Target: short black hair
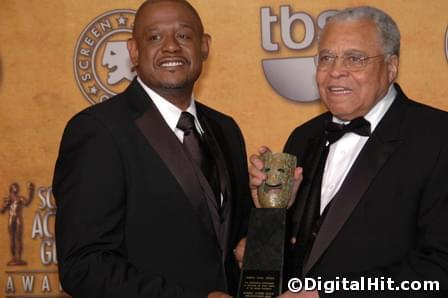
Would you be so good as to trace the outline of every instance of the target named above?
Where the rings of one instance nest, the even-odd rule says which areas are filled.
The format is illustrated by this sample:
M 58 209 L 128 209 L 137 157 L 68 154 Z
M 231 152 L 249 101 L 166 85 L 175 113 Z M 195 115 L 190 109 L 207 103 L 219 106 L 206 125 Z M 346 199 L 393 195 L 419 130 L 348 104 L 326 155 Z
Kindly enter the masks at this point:
M 191 11 L 197 19 L 200 27 L 199 26 L 200 31 L 200 35 L 203 35 L 204 31 L 204 27 L 201 19 L 197 11 L 188 1 L 184 0 L 146 0 L 141 5 L 137 10 L 134 22 L 134 27 L 141 15 L 141 11 L 148 5 L 149 5 L 161 2 L 175 2 L 184 4 L 187 8 L 191 10 Z

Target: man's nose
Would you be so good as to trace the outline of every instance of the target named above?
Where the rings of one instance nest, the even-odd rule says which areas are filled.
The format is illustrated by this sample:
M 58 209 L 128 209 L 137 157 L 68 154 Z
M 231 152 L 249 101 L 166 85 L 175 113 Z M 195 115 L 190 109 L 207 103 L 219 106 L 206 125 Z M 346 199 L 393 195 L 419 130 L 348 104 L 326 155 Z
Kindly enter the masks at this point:
M 173 35 L 173 36 L 170 35 L 166 37 L 163 43 L 163 50 L 170 52 L 176 52 L 180 50 L 180 47 L 179 42 L 176 37 L 176 36 Z
M 329 74 L 333 77 L 338 77 L 347 75 L 349 71 L 347 67 L 345 66 L 344 59 L 341 57 L 337 57 L 334 62 L 329 68 Z

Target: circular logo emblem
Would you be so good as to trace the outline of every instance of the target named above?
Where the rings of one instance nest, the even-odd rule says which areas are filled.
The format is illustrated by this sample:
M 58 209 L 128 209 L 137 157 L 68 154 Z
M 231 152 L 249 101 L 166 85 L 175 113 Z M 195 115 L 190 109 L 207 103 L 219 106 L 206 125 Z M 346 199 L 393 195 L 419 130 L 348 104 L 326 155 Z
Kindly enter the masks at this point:
M 85 27 L 76 44 L 73 61 L 75 77 L 78 85 L 85 98 L 92 104 L 98 103 L 106 100 L 125 89 L 133 78 L 135 74 L 132 69 L 132 65 L 130 59 L 127 48 L 127 41 L 131 36 L 136 10 L 122 9 L 109 11 L 97 17 Z

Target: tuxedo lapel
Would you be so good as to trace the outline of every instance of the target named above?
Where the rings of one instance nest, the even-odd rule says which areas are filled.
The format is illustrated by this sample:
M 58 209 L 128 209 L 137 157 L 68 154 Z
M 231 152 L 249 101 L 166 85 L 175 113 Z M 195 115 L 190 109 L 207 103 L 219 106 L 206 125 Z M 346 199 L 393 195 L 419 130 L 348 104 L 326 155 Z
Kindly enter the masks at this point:
M 400 143 L 400 130 L 405 111 L 405 103 L 404 96 L 399 88 L 397 88 L 399 92 L 394 102 L 389 110 L 384 116 L 378 126 L 361 151 L 347 175 L 339 190 L 333 198 L 332 203 L 325 218 L 324 219 L 307 260 L 302 272 L 306 275 L 322 255 L 337 235 L 367 190 L 370 184 L 388 159 L 393 153 Z
M 314 243 L 309 257 L 304 268 L 305 275 L 316 262 L 336 236 L 344 224 L 367 189 L 370 183 L 384 164 L 388 158 L 393 153 L 399 142 L 393 142 L 385 144 L 376 139 L 372 139 L 363 151 L 349 172 L 340 189 L 332 199 L 332 204 L 324 220 Z
M 304 170 L 304 181 L 302 181 L 300 190 L 296 198 L 296 203 L 291 211 L 291 235 L 300 237 L 300 235 L 297 235 L 304 212 L 308 203 L 310 197 L 310 193 L 312 189 L 312 181 L 318 169 L 318 166 L 323 154 L 326 141 L 322 132 L 321 136 L 311 138 L 308 142 L 307 148 L 304 154 L 302 166 Z
M 160 157 L 179 184 L 194 208 L 203 222 L 205 227 L 211 234 L 215 235 L 209 211 L 204 198 L 204 193 L 208 196 L 213 194 L 208 183 L 204 183 L 205 178 L 202 173 L 187 155 L 178 139 L 167 125 L 155 106 L 149 98 L 147 98 L 148 103 L 146 111 L 134 121 L 153 149 L 157 152 Z

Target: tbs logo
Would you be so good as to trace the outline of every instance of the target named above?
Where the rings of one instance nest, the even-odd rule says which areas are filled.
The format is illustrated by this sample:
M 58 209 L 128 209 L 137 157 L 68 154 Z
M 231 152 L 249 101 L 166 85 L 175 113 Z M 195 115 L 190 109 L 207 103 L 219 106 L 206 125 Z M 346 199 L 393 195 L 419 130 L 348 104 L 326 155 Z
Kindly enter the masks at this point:
M 317 29 L 322 29 L 329 17 L 338 12 L 335 10 L 327 10 L 319 14 L 315 23 L 310 15 L 304 12 L 299 12 L 291 13 L 290 6 L 280 6 L 280 16 L 273 14 L 270 7 L 262 7 L 260 11 L 261 19 L 261 41 L 263 49 L 268 52 L 277 52 L 280 50 L 279 41 L 273 40 L 274 27 L 277 28 L 276 24 L 280 23 L 280 31 L 281 41 L 289 50 L 300 51 L 306 49 L 312 46 L 316 39 L 317 33 Z M 318 100 L 319 96 L 315 79 L 316 68 L 314 62 L 314 57 L 296 57 L 288 58 L 262 59 L 262 65 L 265 77 L 271 86 L 277 93 L 283 97 L 294 101 L 303 102 L 308 102 Z M 297 26 L 303 26 L 304 32 L 304 36 L 302 40 L 294 40 L 292 34 Z

